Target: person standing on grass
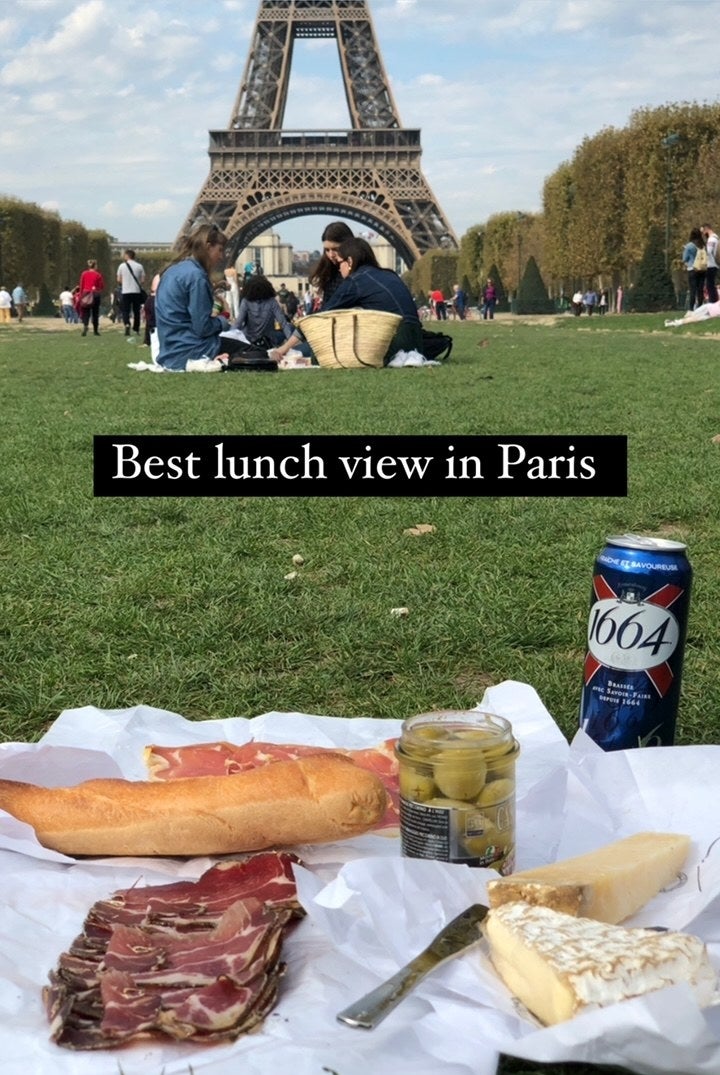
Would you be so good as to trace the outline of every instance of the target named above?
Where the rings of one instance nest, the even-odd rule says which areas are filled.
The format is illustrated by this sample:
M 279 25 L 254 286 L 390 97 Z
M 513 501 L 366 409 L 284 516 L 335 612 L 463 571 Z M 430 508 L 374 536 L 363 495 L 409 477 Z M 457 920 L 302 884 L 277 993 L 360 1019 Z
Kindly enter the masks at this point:
M 494 312 L 497 300 L 497 292 L 493 280 L 488 278 L 482 294 L 482 308 L 483 320 L 490 320 L 494 319 Z
M 3 284 L 0 288 L 0 323 L 11 323 L 12 298 L 10 293 Z
M 135 258 L 135 251 L 131 249 L 126 249 L 123 254 L 123 261 L 117 270 L 117 282 L 121 289 L 121 309 L 126 336 L 130 336 L 130 319 L 132 313 L 132 332 L 137 335 L 140 328 L 141 306 L 141 291 L 145 276 L 144 268 Z
M 453 284 L 453 307 L 460 320 L 466 320 L 467 298 L 466 294 L 459 284 Z
M 430 292 L 430 296 L 434 311 L 436 320 L 447 320 L 447 308 L 443 293 L 441 289 L 435 289 Z
M 59 295 L 62 316 L 66 323 L 78 323 L 79 319 L 76 312 L 74 302 L 74 296 L 67 285 Z
M 597 303 L 597 293 L 590 287 L 587 292 L 583 295 L 582 300 L 583 305 L 588 316 L 592 316 Z
M 718 301 L 718 292 L 716 283 L 718 266 L 718 236 L 710 224 L 704 224 L 701 230 L 705 241 L 707 257 L 706 284 L 707 298 L 709 303 L 714 303 Z
M 12 295 L 12 300 L 16 310 L 17 314 L 18 323 L 22 323 L 26 314 L 28 303 L 28 296 L 22 284 L 18 284 L 13 290 Z
M 706 271 L 696 267 L 696 260 L 700 251 L 705 251 L 705 243 L 703 235 L 699 228 L 693 228 L 690 233 L 689 238 L 682 251 L 682 260 L 688 275 L 688 309 L 692 310 L 703 304 L 706 275 Z
M 87 263 L 87 267 L 80 276 L 78 288 L 78 300 L 80 304 L 79 311 L 83 326 L 82 335 L 87 336 L 89 323 L 92 317 L 93 331 L 94 335 L 99 335 L 99 311 L 101 298 L 105 288 L 104 278 L 97 268 L 97 261 L 91 258 Z M 83 300 L 84 296 L 89 296 L 89 300 L 85 302 Z

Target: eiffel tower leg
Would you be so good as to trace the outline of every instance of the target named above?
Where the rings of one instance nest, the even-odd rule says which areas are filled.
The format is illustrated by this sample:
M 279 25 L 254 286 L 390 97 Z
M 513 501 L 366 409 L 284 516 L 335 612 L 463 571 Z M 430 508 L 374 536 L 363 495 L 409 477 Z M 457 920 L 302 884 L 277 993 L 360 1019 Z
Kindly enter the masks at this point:
M 428 250 L 440 247 L 457 249 L 456 238 L 422 172 L 420 130 L 402 128 L 382 62 L 366 0 L 261 0 L 244 74 L 227 130 L 210 131 L 210 173 L 188 216 L 183 231 L 199 220 L 211 220 L 227 233 L 235 250 L 245 247 L 262 232 L 287 220 L 306 215 L 342 216 L 377 231 L 393 245 L 408 266 Z M 282 129 L 294 40 L 321 37 L 336 39 L 352 127 L 341 131 L 300 131 Z

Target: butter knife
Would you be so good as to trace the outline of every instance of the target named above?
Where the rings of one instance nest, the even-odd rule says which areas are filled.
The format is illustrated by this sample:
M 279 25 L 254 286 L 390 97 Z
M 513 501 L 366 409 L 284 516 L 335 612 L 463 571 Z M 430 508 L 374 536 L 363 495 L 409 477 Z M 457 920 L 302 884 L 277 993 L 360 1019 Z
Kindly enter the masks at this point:
M 488 908 L 480 903 L 469 907 L 455 918 L 436 935 L 430 945 L 388 980 L 336 1015 L 338 1020 L 354 1028 L 373 1029 L 394 1009 L 427 974 L 452 957 L 481 939 L 480 924 L 488 913 Z

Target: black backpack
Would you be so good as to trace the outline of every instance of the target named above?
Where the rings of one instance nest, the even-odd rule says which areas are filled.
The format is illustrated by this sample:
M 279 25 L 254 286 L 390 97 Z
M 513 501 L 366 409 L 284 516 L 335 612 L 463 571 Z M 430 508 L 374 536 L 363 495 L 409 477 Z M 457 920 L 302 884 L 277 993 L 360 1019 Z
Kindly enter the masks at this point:
M 426 359 L 440 362 L 449 359 L 453 345 L 453 337 L 445 333 L 432 331 L 427 330 L 423 328 L 422 333 L 422 352 Z
M 267 371 L 274 372 L 278 371 L 278 363 L 268 357 L 268 349 L 271 342 L 264 338 L 254 343 L 245 344 L 240 341 L 233 341 L 232 348 L 229 352 L 228 360 L 222 372 L 257 371 Z

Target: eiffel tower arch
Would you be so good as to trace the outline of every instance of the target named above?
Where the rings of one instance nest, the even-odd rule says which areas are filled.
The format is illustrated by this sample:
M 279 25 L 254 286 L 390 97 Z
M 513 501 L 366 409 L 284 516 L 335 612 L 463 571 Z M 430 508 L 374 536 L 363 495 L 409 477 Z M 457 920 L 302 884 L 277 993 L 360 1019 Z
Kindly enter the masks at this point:
M 227 234 L 234 257 L 264 231 L 288 219 L 307 215 L 340 216 L 375 230 L 389 242 L 409 267 L 425 251 L 440 247 L 457 248 L 457 240 L 421 170 L 420 129 L 403 129 L 378 47 L 367 0 L 260 0 L 248 58 L 227 129 L 209 131 L 210 172 L 183 226 L 181 235 L 199 221 L 214 222 Z M 283 128 L 294 42 L 299 39 L 335 39 L 352 127 L 340 130 L 288 130 Z

